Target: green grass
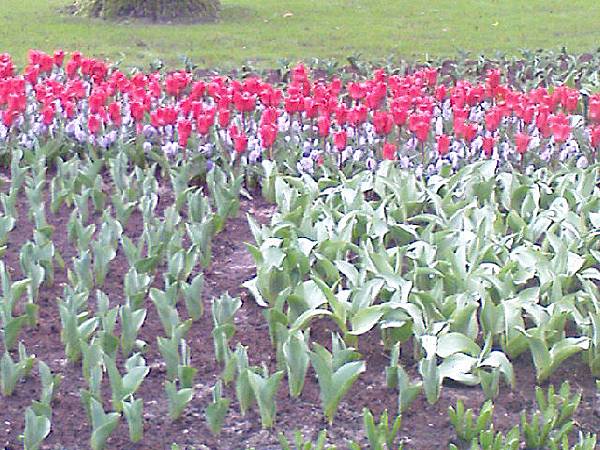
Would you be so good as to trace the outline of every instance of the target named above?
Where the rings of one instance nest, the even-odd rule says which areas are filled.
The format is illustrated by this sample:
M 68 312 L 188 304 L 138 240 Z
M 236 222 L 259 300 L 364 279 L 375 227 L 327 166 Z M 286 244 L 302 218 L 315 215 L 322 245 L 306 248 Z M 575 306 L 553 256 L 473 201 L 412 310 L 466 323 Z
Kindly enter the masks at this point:
M 78 50 L 86 54 L 118 60 L 124 59 L 127 65 L 146 64 L 157 57 L 171 65 L 180 65 L 180 55 L 186 55 L 202 67 L 231 67 L 247 61 L 260 66 L 273 65 L 279 59 L 339 58 L 360 54 L 367 60 L 393 55 L 407 59 L 423 59 L 426 55 L 439 56 L 455 55 L 459 49 L 492 55 L 497 51 L 516 53 L 522 48 L 535 49 L 539 48 L 558 49 L 565 45 L 570 51 L 591 51 L 600 46 L 600 3 L 596 0 L 352 0 L 223 0 L 222 20 L 217 24 L 167 26 L 138 23 L 108 23 L 63 15 L 58 10 L 69 4 L 70 0 L 0 0 L 0 52 L 10 52 L 22 63 L 28 48 Z

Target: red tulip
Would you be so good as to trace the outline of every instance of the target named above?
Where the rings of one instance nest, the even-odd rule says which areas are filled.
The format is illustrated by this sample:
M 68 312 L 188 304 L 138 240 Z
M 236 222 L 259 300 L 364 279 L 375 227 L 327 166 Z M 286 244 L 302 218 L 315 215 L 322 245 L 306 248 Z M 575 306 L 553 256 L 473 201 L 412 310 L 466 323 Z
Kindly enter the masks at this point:
M 318 116 L 319 110 L 319 106 L 317 102 L 312 98 L 307 96 L 304 100 L 303 105 L 303 109 L 307 118 L 312 119 Z
M 8 78 L 13 76 L 15 67 L 13 62 L 11 56 L 5 53 L 0 54 L 0 78 Z
M 42 111 L 42 115 L 43 123 L 47 126 L 51 125 L 53 123 L 55 114 L 54 108 L 47 106 Z
M 435 97 L 437 101 L 441 103 L 445 100 L 447 93 L 447 89 L 445 85 L 441 84 L 436 88 L 435 93 Z
M 393 107 L 391 111 L 394 122 L 397 126 L 402 126 L 406 123 L 408 116 L 408 109 L 404 109 L 403 107 L 399 106 L 397 107 Z
M 535 113 L 535 107 L 530 105 L 524 109 L 522 118 L 525 124 L 528 125 L 532 124 Z
M 394 144 L 390 143 L 385 143 L 383 147 L 383 159 L 386 160 L 395 160 L 396 158 L 396 147 Z
M 121 105 L 117 102 L 113 102 L 109 104 L 108 109 L 109 116 L 111 120 L 111 122 L 117 126 L 120 126 L 122 122 Z
M 579 97 L 579 93 L 576 91 L 568 94 L 566 98 L 565 107 L 568 112 L 572 113 L 576 111 L 578 106 Z
M 488 84 L 492 89 L 497 87 L 500 83 L 501 79 L 500 69 L 492 69 L 488 71 L 486 79 L 486 84 Z
M 341 126 L 345 125 L 348 121 L 348 111 L 349 111 L 345 104 L 341 103 L 335 107 L 334 111 L 336 122 Z
M 442 156 L 448 154 L 449 150 L 450 141 L 450 137 L 444 134 L 440 134 L 442 135 L 436 136 L 437 144 L 437 150 L 439 155 Z
M 143 104 L 137 101 L 136 102 L 132 102 L 130 105 L 131 115 L 135 121 L 139 122 L 142 121 L 145 113 L 145 108 Z
M 231 124 L 229 127 L 228 131 L 231 138 L 233 139 L 237 136 L 241 134 L 240 133 L 238 126 L 235 124 Z
M 63 63 L 65 55 L 64 51 L 62 50 L 58 50 L 54 52 L 53 58 L 53 62 L 57 67 L 61 67 Z
M 426 77 L 427 85 L 431 87 L 436 85 L 437 81 L 437 72 L 438 72 L 436 68 L 430 68 L 428 69 L 424 69 L 424 72 Z
M 590 97 L 589 101 L 588 110 L 589 119 L 592 123 L 599 124 L 600 122 L 600 95 L 597 94 Z
M 430 127 L 430 123 L 425 121 L 420 121 L 420 122 L 416 124 L 415 133 L 416 136 L 418 140 L 422 143 L 426 141 L 428 137 Z
M 64 114 L 66 118 L 70 119 L 74 118 L 76 113 L 75 109 L 75 105 L 72 101 L 68 101 L 65 103 L 64 110 Z
M 389 113 L 385 111 L 376 111 L 373 116 L 373 123 L 376 133 L 380 135 L 387 135 L 391 133 L 393 125 L 394 125 L 393 116 Z
M 19 115 L 19 112 L 14 110 L 5 110 L 3 116 L 3 123 L 6 127 L 10 128 L 16 119 Z
M 594 148 L 598 149 L 600 146 L 600 125 L 597 125 L 590 128 L 590 136 L 591 146 Z
M 199 80 L 195 82 L 194 82 L 191 89 L 190 97 L 194 100 L 199 100 L 203 98 L 205 94 L 206 88 L 206 84 L 203 80 Z
M 483 139 L 482 145 L 484 152 L 487 157 L 491 156 L 492 153 L 496 142 L 495 138 L 491 136 L 484 136 Z
M 366 91 L 365 86 L 361 83 L 350 82 L 347 86 L 348 91 L 351 98 L 356 101 L 361 99 L 365 97 L 366 93 Z
M 558 114 L 551 116 L 548 120 L 551 131 L 555 141 L 559 143 L 565 142 L 568 138 L 570 134 L 571 130 L 568 117 L 562 113 L 558 113 Z
M 465 124 L 464 126 L 464 130 L 463 130 L 465 141 L 469 143 L 472 142 L 476 135 L 478 130 L 478 128 L 476 124 L 470 123 L 472 124 Z
M 285 98 L 284 104 L 286 112 L 291 115 L 301 110 L 301 104 L 305 99 L 298 94 L 292 95 L 290 93 L 290 96 Z
M 88 119 L 88 130 L 90 134 L 97 134 L 100 129 L 101 126 L 101 122 L 98 116 L 94 115 L 90 115 Z
M 218 122 L 220 127 L 223 128 L 227 128 L 228 125 L 230 120 L 230 111 L 227 109 L 220 109 L 218 115 Z
M 275 125 L 278 117 L 278 111 L 277 109 L 272 107 L 267 107 L 263 112 L 260 120 L 260 124 L 264 124 L 266 123 Z
M 379 68 L 379 69 L 374 70 L 373 75 L 374 79 L 379 82 L 383 82 L 386 80 L 387 76 L 387 75 L 384 69 Z
M 65 69 L 68 77 L 72 79 L 73 78 L 74 78 L 80 66 L 74 59 L 71 59 L 67 64 Z
M 498 129 L 501 119 L 500 111 L 496 108 L 492 108 L 486 113 L 484 118 L 487 131 L 494 132 Z
M 262 148 L 271 148 L 275 142 L 277 135 L 277 127 L 272 124 L 263 124 L 259 129 L 260 137 L 262 141 Z
M 365 106 L 361 104 L 351 109 L 349 112 L 348 120 L 352 125 L 357 126 L 367 121 L 368 110 Z
M 233 95 L 233 101 L 236 109 L 241 112 L 251 112 L 256 108 L 256 104 L 257 96 L 248 92 L 242 92 L 236 91 Z
M 177 122 L 178 141 L 179 145 L 183 148 L 187 147 L 188 140 L 191 134 L 192 130 L 192 122 L 186 119 L 182 119 Z
M 198 118 L 196 123 L 198 132 L 202 135 L 207 135 L 209 132 L 210 128 L 214 123 L 214 117 L 209 114 L 203 113 Z
M 418 139 L 422 142 L 427 141 L 427 137 L 431 123 L 431 113 L 419 113 L 417 114 L 412 114 L 408 119 L 408 126 L 409 130 L 417 135 L 417 139 Z
M 248 144 L 248 138 L 245 134 L 240 134 L 233 137 L 234 144 L 234 148 L 236 153 L 241 154 L 245 152 L 247 148 Z
M 529 135 L 522 133 L 516 133 L 515 136 L 515 141 L 517 152 L 522 155 L 523 154 L 527 151 L 531 138 Z
M 338 151 L 344 151 L 347 145 L 347 132 L 344 130 L 338 132 L 334 133 L 333 139 L 334 141 L 334 145 Z
M 278 89 L 274 89 L 272 86 L 268 85 L 265 89 L 260 92 L 259 96 L 262 103 L 267 106 L 275 107 L 279 107 L 282 101 L 283 96 L 283 92 Z
M 325 137 L 329 135 L 330 129 L 331 124 L 329 116 L 324 116 L 324 115 L 319 117 L 317 122 L 318 128 L 318 133 L 320 137 Z
M 306 68 L 307 67 L 300 63 L 291 69 L 292 80 L 296 82 L 301 82 L 308 79 L 308 72 Z

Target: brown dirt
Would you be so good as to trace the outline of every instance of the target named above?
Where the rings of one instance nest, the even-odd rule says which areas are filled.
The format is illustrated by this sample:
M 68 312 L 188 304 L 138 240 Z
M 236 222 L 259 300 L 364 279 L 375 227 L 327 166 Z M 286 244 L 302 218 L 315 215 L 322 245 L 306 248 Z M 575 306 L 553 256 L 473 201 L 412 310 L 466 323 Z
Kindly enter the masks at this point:
M 318 384 L 311 368 L 300 399 L 290 399 L 285 381 L 281 385 L 277 401 L 277 422 L 274 430 L 261 430 L 259 413 L 254 408 L 242 418 L 232 385 L 224 391 L 232 402 L 221 436 L 212 438 L 204 419 L 204 409 L 211 400 L 210 391 L 222 369 L 214 360 L 210 299 L 225 292 L 243 297 L 243 305 L 236 318 L 237 330 L 233 342 L 239 341 L 247 346 L 252 365 L 265 362 L 273 369 L 274 357 L 262 311 L 239 286 L 255 272 L 253 261 L 244 244 L 253 240 L 245 218 L 247 212 L 266 224 L 274 209 L 258 198 L 253 201 L 243 200 L 239 217 L 229 221 L 226 228 L 213 242 L 213 265 L 205 271 L 206 283 L 204 292 L 205 314 L 192 328 L 187 339 L 191 348 L 193 364 L 197 369 L 195 396 L 182 418 L 173 423 L 168 417 L 164 386 L 164 367 L 156 347 L 156 337 L 164 334 L 158 317 L 149 301 L 148 315 L 139 337 L 151 345 L 145 360 L 153 368 L 139 390 L 137 398 L 144 398 L 145 433 L 143 441 L 136 445 L 129 443 L 126 422 L 124 418 L 110 439 L 107 449 L 168 449 L 173 442 L 189 449 L 238 449 L 254 447 L 263 450 L 279 448 L 276 434 L 281 431 L 289 436 L 295 428 L 315 437 L 318 430 L 328 427 L 320 410 Z M 88 448 L 91 430 L 79 398 L 79 389 L 85 387 L 80 368 L 66 362 L 60 336 L 61 325 L 56 302 L 67 280 L 65 272 L 57 269 L 55 285 L 41 289 L 39 325 L 34 329 L 23 331 L 20 336 L 29 351 L 44 360 L 54 372 L 62 373 L 64 379 L 53 407 L 52 430 L 42 449 L 67 448 L 71 450 Z M 329 442 L 345 448 L 348 439 L 356 439 L 365 444 L 361 416 L 362 407 L 369 407 L 378 416 L 384 408 L 396 412 L 396 394 L 385 386 L 385 367 L 388 363 L 377 333 L 373 332 L 361 338 L 359 348 L 367 363 L 367 369 L 341 403 L 333 425 L 328 428 Z M 417 449 L 447 448 L 454 436 L 447 417 L 447 408 L 461 398 L 468 407 L 479 407 L 484 401 L 481 389 L 456 386 L 445 386 L 439 403 L 430 406 L 421 396 L 404 416 L 400 436 L 406 448 Z M 31 376 L 18 386 L 13 396 L 0 399 L 0 445 L 7 450 L 23 447 L 19 437 L 23 430 L 25 408 L 39 395 L 40 382 L 35 367 Z M 502 430 L 518 423 L 518 415 L 523 408 L 532 406 L 534 398 L 535 372 L 528 355 L 514 361 L 517 383 L 514 392 L 504 386 L 495 404 L 496 422 Z M 558 384 L 569 378 L 572 386 L 584 392 L 577 419 L 580 428 L 585 431 L 600 431 L 599 404 L 592 376 L 578 357 L 562 365 L 548 382 Z M 19 248 L 32 236 L 32 226 L 27 220 L 28 205 L 24 197 L 19 204 L 20 218 L 16 229 L 10 234 L 9 245 L 4 261 L 13 270 L 13 280 L 21 277 L 18 261 Z M 128 267 L 124 254 L 119 254 L 111 264 L 111 271 L 103 289 L 115 307 L 122 300 L 122 278 Z M 76 252 L 66 239 L 66 225 L 70 211 L 64 206 L 58 215 L 48 214 L 48 220 L 55 227 L 54 242 L 68 264 Z M 332 326 L 327 320 L 321 320 L 312 325 L 312 338 L 321 343 L 329 343 Z M 126 230 L 129 236 L 140 234 L 141 218 L 136 210 Z M 402 361 L 412 375 L 416 374 L 415 363 L 406 351 Z M 167 193 L 161 197 L 159 212 L 172 200 Z M 109 408 L 110 393 L 106 385 L 105 410 Z M 159 273 L 155 278 L 157 287 L 163 280 Z M 98 224 L 100 215 L 91 217 Z

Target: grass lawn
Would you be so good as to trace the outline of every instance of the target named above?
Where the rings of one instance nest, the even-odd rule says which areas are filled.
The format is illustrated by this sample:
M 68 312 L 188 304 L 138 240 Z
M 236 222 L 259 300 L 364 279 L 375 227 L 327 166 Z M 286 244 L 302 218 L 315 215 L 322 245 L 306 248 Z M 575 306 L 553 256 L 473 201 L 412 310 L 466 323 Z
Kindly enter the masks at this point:
M 406 59 L 421 59 L 429 55 L 435 56 L 454 55 L 460 49 L 492 55 L 497 51 L 513 53 L 522 48 L 543 48 L 558 49 L 565 45 L 570 51 L 594 51 L 600 44 L 600 2 L 593 0 L 423 0 L 223 0 L 222 20 L 217 24 L 174 26 L 127 23 L 113 24 L 65 16 L 58 11 L 69 4 L 70 0 L 0 0 L 0 52 L 10 52 L 22 63 L 28 48 L 78 50 L 88 54 L 117 60 L 124 59 L 127 64 L 146 64 L 157 57 L 171 65 L 180 64 L 180 56 L 186 55 L 202 67 L 229 67 L 248 61 L 260 66 L 273 65 L 278 59 L 338 58 L 359 54 L 368 59 L 397 55 Z

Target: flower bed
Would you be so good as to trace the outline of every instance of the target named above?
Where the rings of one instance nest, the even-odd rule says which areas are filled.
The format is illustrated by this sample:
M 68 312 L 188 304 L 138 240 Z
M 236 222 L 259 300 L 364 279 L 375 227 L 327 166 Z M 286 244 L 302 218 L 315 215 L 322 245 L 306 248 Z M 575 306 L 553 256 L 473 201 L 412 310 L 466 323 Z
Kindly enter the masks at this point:
M 350 172 L 363 167 L 374 168 L 381 159 L 396 160 L 401 165 L 429 175 L 447 164 L 455 169 L 473 160 L 493 157 L 505 168 L 551 165 L 566 163 L 584 167 L 596 161 L 600 138 L 600 94 L 582 96 L 578 90 L 565 84 L 522 91 L 503 84 L 501 71 L 490 68 L 483 82 L 460 80 L 453 82 L 439 76 L 437 68 L 423 68 L 406 75 L 389 74 L 382 70 L 375 70 L 370 78 L 349 80 L 313 78 L 302 63 L 293 68 L 286 83 L 273 84 L 252 75 L 240 80 L 221 76 L 199 78 L 188 72 L 126 74 L 100 60 L 87 58 L 76 52 L 67 59 L 61 50 L 51 55 L 31 50 L 28 64 L 21 73 L 17 73 L 9 55 L 0 56 L 0 144 L 30 147 L 36 143 L 58 138 L 72 149 L 94 147 L 99 149 L 132 144 L 147 154 L 163 154 L 170 158 L 200 158 L 204 161 L 252 164 L 268 159 L 283 162 L 293 171 L 314 172 L 321 166 L 338 167 Z
M 420 448 L 556 448 L 593 450 L 599 423 L 591 408 L 596 394 L 593 378 L 600 376 L 599 304 L 600 298 L 600 166 L 596 163 L 600 98 L 565 85 L 521 91 L 502 84 L 500 71 L 491 68 L 481 81 L 449 82 L 441 69 L 423 68 L 401 76 L 376 70 L 371 78 L 313 80 L 304 66 L 294 67 L 286 84 L 270 83 L 253 76 L 238 80 L 221 76 L 203 79 L 186 72 L 126 75 L 98 60 L 32 52 L 22 75 L 17 75 L 9 56 L 0 57 L 1 162 L 0 271 L 2 294 L 0 298 L 0 394 L 6 406 L 0 445 L 15 446 L 21 435 L 27 450 L 51 446 L 114 448 L 144 447 L 235 448 L 287 443 L 291 431 L 297 428 L 296 447 L 309 448 L 309 435 L 319 434 L 319 449 L 328 441 L 350 448 L 391 448 L 403 441 Z M 262 197 L 247 187 L 259 180 Z M 548 381 L 562 388 L 535 389 Z M 577 392 L 562 381 L 570 375 Z

